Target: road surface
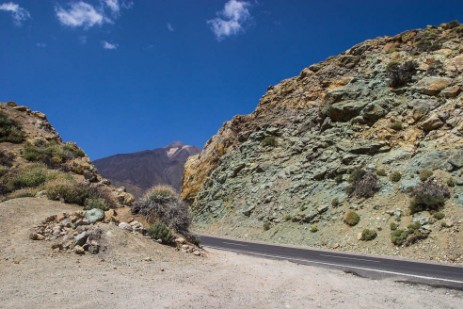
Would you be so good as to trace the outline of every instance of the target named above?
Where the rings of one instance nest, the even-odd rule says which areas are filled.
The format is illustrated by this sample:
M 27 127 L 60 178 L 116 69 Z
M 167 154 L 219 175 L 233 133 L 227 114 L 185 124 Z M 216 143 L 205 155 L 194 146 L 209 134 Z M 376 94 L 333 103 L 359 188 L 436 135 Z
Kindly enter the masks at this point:
M 203 246 L 217 249 L 237 252 L 269 258 L 286 260 L 300 264 L 315 265 L 339 269 L 359 275 L 375 279 L 389 277 L 394 277 L 395 280 L 409 282 L 429 284 L 435 286 L 449 287 L 463 290 L 463 267 L 446 264 L 429 263 L 380 257 L 366 256 L 358 254 L 352 254 L 306 248 L 291 247 L 273 244 L 256 243 L 239 240 L 235 240 L 203 235 L 198 235 Z

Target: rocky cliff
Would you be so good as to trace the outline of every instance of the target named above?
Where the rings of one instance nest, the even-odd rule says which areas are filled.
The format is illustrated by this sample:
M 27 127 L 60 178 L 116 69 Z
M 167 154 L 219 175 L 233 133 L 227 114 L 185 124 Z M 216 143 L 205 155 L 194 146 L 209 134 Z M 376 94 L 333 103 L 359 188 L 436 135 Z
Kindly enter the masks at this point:
M 200 149 L 193 146 L 186 145 L 180 142 L 174 142 L 166 147 L 138 152 L 125 154 L 120 154 L 100 159 L 94 161 L 94 163 L 100 173 L 105 177 L 111 180 L 114 185 L 126 187 L 127 191 L 139 197 L 148 189 L 155 185 L 164 184 L 172 186 L 179 191 L 185 163 L 189 156 L 200 153 Z
M 135 198 L 122 188 L 117 189 L 110 185 L 110 181 L 101 176 L 87 155 L 73 142 L 64 142 L 43 113 L 32 111 L 27 106 L 19 106 L 13 102 L 7 103 L 0 103 L 0 196 L 1 200 L 18 197 L 48 196 L 54 199 L 60 199 L 68 202 L 85 204 L 90 198 L 95 202 L 104 198 L 107 207 L 129 206 Z M 56 194 L 50 192 L 56 190 Z
M 252 114 L 237 116 L 225 123 L 218 133 L 207 142 L 201 153 L 187 160 L 183 181 L 182 196 L 192 204 L 197 231 L 278 242 L 398 255 L 463 263 L 463 238 L 460 233 L 463 215 L 463 103 L 461 93 L 463 77 L 463 26 L 454 21 L 437 27 L 408 31 L 392 37 L 383 37 L 363 42 L 339 55 L 303 69 L 299 75 L 269 87 Z

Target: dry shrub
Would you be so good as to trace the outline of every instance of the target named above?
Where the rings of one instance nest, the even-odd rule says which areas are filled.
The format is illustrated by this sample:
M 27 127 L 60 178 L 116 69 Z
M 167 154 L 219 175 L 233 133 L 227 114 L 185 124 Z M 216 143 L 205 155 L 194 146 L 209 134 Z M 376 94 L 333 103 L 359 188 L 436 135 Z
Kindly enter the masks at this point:
M 177 192 L 172 187 L 164 185 L 160 185 L 152 188 L 145 193 L 142 198 L 137 201 L 132 209 L 132 213 L 138 213 L 144 216 L 150 224 L 159 220 L 177 232 L 182 233 L 188 233 L 188 230 L 191 223 L 191 216 L 188 205 L 181 200 Z
M 444 206 L 446 199 L 450 198 L 450 193 L 448 187 L 439 184 L 431 180 L 429 180 L 416 186 L 413 193 L 413 197 L 410 203 L 409 207 L 412 214 L 418 212 L 426 210 L 437 210 Z
M 73 204 L 84 205 L 86 200 L 89 196 L 89 192 L 88 187 L 83 184 L 79 183 L 70 177 L 68 178 L 60 177 L 47 183 L 46 186 L 47 197 L 51 200 L 58 200 L 63 199 L 65 203 L 69 203 Z
M 374 173 L 370 172 L 366 172 L 360 180 L 353 183 L 353 194 L 359 197 L 369 197 L 373 196 L 378 189 L 378 178 Z

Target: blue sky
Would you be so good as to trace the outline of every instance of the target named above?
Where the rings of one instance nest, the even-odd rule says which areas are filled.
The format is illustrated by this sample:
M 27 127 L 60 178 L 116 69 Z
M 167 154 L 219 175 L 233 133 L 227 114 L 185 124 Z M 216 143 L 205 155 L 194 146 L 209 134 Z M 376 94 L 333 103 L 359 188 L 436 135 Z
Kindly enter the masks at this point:
M 50 0 L 10 1 L 0 0 L 0 37 L 3 43 L 0 52 L 0 101 L 14 101 L 45 113 L 65 141 L 75 141 L 94 159 L 114 154 L 162 147 L 175 140 L 202 147 L 224 122 L 237 114 L 252 113 L 268 86 L 298 74 L 303 68 L 337 54 L 366 39 L 399 33 L 411 28 L 423 28 L 430 23 L 435 25 L 455 19 L 463 21 L 463 0 L 432 1 L 426 0 L 323 0 L 257 0 L 182 0 L 86 0 L 66 1 Z

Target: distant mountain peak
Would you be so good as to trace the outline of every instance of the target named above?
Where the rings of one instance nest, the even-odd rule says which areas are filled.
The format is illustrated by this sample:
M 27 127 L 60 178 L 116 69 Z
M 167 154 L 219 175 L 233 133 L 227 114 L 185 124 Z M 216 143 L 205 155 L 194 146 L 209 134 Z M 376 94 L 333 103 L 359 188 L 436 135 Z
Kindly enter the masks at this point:
M 182 148 L 188 145 L 186 145 L 180 141 L 175 141 L 165 147 L 163 147 L 167 149 L 174 148 Z

